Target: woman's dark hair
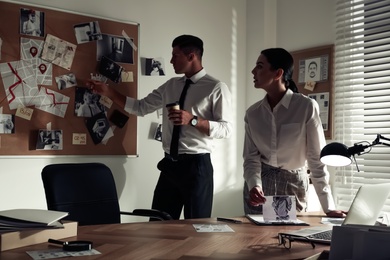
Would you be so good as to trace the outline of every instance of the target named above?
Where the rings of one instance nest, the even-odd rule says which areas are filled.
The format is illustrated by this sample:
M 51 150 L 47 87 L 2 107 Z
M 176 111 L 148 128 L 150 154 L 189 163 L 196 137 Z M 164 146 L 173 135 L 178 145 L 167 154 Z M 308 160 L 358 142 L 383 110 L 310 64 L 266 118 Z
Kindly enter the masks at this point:
M 298 89 L 295 83 L 292 79 L 293 71 L 294 68 L 293 63 L 294 63 L 293 58 L 289 52 L 282 48 L 269 48 L 271 49 L 266 49 L 261 52 L 267 59 L 270 65 L 271 65 L 271 69 L 275 70 L 279 69 L 283 69 L 284 72 L 283 77 L 286 87 L 290 88 L 292 91 L 298 93 Z
M 194 52 L 199 58 L 200 59 L 202 58 L 204 49 L 203 48 L 203 41 L 199 38 L 195 36 L 191 35 L 182 35 L 175 38 L 172 43 L 172 47 L 178 47 L 187 55 L 192 52 Z

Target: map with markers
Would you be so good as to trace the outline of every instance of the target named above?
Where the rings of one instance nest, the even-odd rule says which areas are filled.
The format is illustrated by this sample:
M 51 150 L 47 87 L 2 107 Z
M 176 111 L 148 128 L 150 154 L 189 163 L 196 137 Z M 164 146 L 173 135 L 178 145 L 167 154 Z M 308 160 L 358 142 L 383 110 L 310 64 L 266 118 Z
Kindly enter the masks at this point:
M 21 37 L 21 56 L 22 60 L 29 61 L 33 64 L 33 66 L 36 78 L 37 84 L 52 86 L 52 64 L 39 58 L 40 54 L 42 51 L 44 44 L 44 40 L 39 40 Z
M 20 52 L 22 60 L 14 61 L 0 64 L 0 70 L 6 95 L 11 110 L 20 107 L 34 106 L 36 108 L 60 117 L 64 118 L 69 102 L 69 97 L 57 92 L 44 87 L 37 87 L 40 85 L 52 85 L 52 64 L 41 59 L 39 57 L 44 45 L 44 41 L 40 40 L 25 38 L 21 37 L 21 47 Z
M 70 98 L 60 93 L 44 87 L 41 87 L 40 90 L 39 94 L 37 96 L 39 99 L 39 106 L 36 106 L 36 108 L 44 111 L 58 116 L 64 118 Z
M 21 106 L 23 107 L 35 105 L 39 105 L 35 99 L 36 95 L 39 93 L 39 89 L 37 83 L 34 70 L 34 66 L 30 61 L 19 60 L 0 64 L 0 70 L 6 95 L 8 100 L 10 109 L 16 109 Z

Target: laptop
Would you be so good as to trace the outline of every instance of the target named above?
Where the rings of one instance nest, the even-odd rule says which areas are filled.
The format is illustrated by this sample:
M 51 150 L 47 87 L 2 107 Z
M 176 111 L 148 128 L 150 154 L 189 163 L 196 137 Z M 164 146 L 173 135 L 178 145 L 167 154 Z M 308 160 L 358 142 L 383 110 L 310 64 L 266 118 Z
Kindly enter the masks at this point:
M 341 224 L 342 226 L 349 225 L 375 225 L 381 210 L 390 193 L 390 183 L 384 183 L 380 184 L 372 184 L 362 185 L 359 189 L 351 205 L 347 215 L 343 222 Z M 323 225 L 313 227 L 279 233 L 279 235 L 284 236 L 292 237 L 296 240 L 310 241 L 318 243 L 330 244 L 331 242 L 333 225 Z

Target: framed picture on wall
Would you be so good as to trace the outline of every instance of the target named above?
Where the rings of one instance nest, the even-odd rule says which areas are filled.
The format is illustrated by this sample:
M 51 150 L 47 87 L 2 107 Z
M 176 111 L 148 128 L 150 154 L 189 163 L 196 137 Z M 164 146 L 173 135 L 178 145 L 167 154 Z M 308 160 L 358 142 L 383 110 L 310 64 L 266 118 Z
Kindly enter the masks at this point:
M 294 67 L 293 80 L 296 82 L 299 92 L 315 100 L 319 104 L 321 121 L 326 139 L 333 139 L 333 104 L 334 82 L 333 68 L 334 58 L 334 45 L 326 45 L 323 46 L 300 50 L 291 52 L 294 60 Z
M 328 81 L 329 61 L 329 55 L 326 54 L 321 56 L 308 58 L 299 60 L 299 65 L 298 69 L 299 73 L 298 79 L 298 83 L 303 83 L 311 81 L 318 82 Z

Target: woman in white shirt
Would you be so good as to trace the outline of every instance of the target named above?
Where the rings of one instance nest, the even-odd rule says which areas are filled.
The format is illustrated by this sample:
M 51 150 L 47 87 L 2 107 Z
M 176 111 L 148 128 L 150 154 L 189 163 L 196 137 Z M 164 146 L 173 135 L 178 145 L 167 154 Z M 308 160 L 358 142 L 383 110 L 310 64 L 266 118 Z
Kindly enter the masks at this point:
M 294 195 L 296 199 L 296 206 L 298 211 L 306 210 L 306 194 L 309 183 L 307 171 L 305 166 L 306 162 L 311 172 L 311 178 L 323 209 L 328 216 L 335 217 L 344 217 L 346 212 L 335 209 L 334 203 L 329 184 L 329 174 L 325 166 L 319 160 L 320 151 L 326 143 L 319 114 L 319 107 L 316 102 L 308 97 L 298 93 L 298 89 L 292 79 L 293 67 L 293 59 L 290 53 L 281 48 L 264 49 L 257 60 L 255 67 L 252 71 L 255 88 L 264 89 L 267 93 L 265 97 L 251 106 L 246 112 L 245 119 L 245 138 L 243 155 L 244 159 L 244 208 L 246 214 L 262 214 L 262 205 L 266 200 L 265 196 L 282 195 Z

